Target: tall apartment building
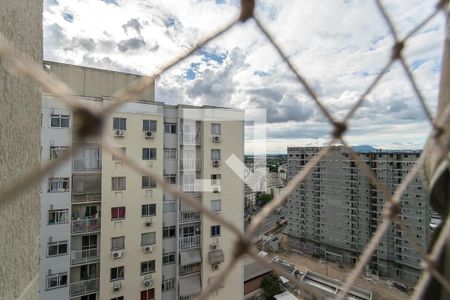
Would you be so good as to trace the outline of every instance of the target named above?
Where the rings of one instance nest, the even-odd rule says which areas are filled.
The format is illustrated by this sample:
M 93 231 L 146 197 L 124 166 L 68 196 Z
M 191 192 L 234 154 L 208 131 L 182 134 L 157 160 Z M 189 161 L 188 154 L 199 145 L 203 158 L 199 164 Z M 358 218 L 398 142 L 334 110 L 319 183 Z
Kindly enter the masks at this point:
M 288 241 L 291 246 L 305 252 L 348 264 L 354 264 L 382 221 L 385 200 L 381 191 L 371 183 L 343 147 L 334 146 L 330 152 L 314 169 L 311 175 L 287 198 L 288 222 L 287 229 Z M 395 278 L 406 283 L 415 283 L 420 275 L 420 256 L 414 248 L 412 243 L 397 224 L 392 223 L 388 231 L 383 237 L 368 266 L 373 273 Z M 420 155 L 420 151 L 378 151 L 358 154 L 392 193 L 396 189 Z M 402 206 L 400 216 L 425 249 L 429 238 L 429 205 L 420 178 L 416 177 L 406 190 L 401 199 Z M 289 147 L 288 152 L 288 180 L 292 179 L 313 157 L 321 149 L 317 147 Z
M 40 298 L 88 300 L 97 299 L 191 299 L 214 281 L 220 269 L 232 259 L 233 238 L 231 233 L 171 195 L 164 192 L 153 180 L 127 167 L 125 163 L 102 149 L 101 145 L 87 141 L 79 142 L 71 132 L 76 118 L 70 110 L 62 107 L 49 95 L 44 95 L 42 113 L 42 160 L 50 160 L 61 156 L 72 143 L 80 146 L 81 150 L 41 182 L 41 244 Z M 243 183 L 224 162 L 232 153 L 243 160 L 243 111 L 214 107 L 173 106 L 154 101 L 154 87 L 141 98 L 125 104 L 105 120 L 104 138 L 117 144 L 118 150 L 133 158 L 141 160 L 151 170 L 188 193 L 216 213 L 243 228 Z M 138 77 L 134 75 L 61 64 L 45 61 L 45 68 L 67 82 L 74 90 L 78 100 L 101 107 L 113 100 L 111 93 Z M 243 268 L 239 265 L 212 296 L 212 299 L 241 298 L 243 294 Z

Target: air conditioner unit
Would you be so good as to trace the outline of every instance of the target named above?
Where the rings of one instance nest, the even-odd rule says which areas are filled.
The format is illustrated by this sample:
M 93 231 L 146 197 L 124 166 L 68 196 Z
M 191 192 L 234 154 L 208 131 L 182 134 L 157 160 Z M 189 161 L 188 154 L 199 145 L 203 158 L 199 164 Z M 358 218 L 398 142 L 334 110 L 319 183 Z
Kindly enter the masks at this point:
M 152 276 L 148 277 L 146 276 L 143 281 L 143 283 L 144 287 L 148 287 L 148 288 L 153 286 L 153 281 L 151 277 Z
M 212 141 L 215 143 L 220 143 L 221 141 L 221 136 L 216 135 L 212 137 Z
M 152 219 L 146 219 L 145 222 L 145 226 L 147 227 L 151 227 L 152 223 Z
M 123 254 L 123 251 L 121 250 L 116 250 L 118 251 L 113 251 L 111 252 L 111 256 L 113 259 L 117 259 L 122 258 Z
M 116 292 L 120 291 L 121 287 L 121 283 L 120 281 L 118 282 L 113 282 L 112 287 L 114 292 Z
M 122 130 L 117 129 L 116 131 L 115 129 L 115 136 L 117 137 L 124 136 L 124 131 Z
M 215 186 L 214 188 L 213 186 L 213 193 L 219 193 L 220 191 L 220 187 L 219 186 Z
M 149 245 L 145 246 L 143 246 L 143 249 L 144 253 L 152 253 L 153 251 L 153 246 Z
M 214 271 L 219 269 L 219 264 L 213 264 L 212 267 L 213 272 Z
M 216 250 L 218 247 L 218 243 L 214 243 L 210 244 L 210 250 Z
M 155 132 L 151 131 L 144 131 L 145 138 L 150 139 L 151 139 L 155 137 Z
M 220 165 L 220 160 L 213 160 L 212 163 L 213 167 L 219 167 Z

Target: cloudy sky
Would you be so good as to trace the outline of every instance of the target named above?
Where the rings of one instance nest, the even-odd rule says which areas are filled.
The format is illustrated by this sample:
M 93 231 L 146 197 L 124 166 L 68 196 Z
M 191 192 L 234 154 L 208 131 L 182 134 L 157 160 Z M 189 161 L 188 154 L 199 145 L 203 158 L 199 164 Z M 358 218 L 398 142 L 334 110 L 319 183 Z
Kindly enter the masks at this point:
M 162 65 L 193 46 L 200 39 L 236 17 L 239 13 L 239 0 L 44 0 L 44 58 L 48 60 L 142 74 L 152 74 Z M 256 27 L 252 20 L 238 26 L 197 52 L 186 61 L 167 72 L 157 82 L 156 100 L 172 104 L 183 103 L 199 105 L 206 104 L 242 108 L 265 108 L 267 112 L 268 152 L 285 153 L 287 146 L 321 145 L 329 139 L 330 126 L 304 90 Z M 342 118 L 387 61 L 393 41 L 384 22 L 371 0 L 289 0 L 278 1 L 257 1 L 257 13 L 300 71 L 336 118 Z M 370 144 L 377 147 L 393 149 L 421 148 L 430 129 L 402 69 L 397 64 L 392 67 L 355 116 L 345 137 L 353 145 Z M 406 58 L 433 112 L 436 106 L 441 62 L 444 26 L 444 16 L 440 14 L 409 41 L 405 50 Z M 402 37 L 434 9 L 434 1 L 412 0 L 385 0 L 385 7 Z

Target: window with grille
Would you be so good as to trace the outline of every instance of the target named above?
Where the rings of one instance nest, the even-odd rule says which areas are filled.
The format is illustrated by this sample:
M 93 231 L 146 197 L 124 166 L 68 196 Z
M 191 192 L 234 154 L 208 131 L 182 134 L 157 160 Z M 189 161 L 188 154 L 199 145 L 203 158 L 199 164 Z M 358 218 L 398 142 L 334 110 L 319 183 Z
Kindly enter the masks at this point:
M 51 117 L 51 127 L 56 128 L 69 128 L 69 122 L 70 118 L 69 115 L 62 115 L 52 114 Z
M 166 201 L 163 201 L 163 213 L 174 212 L 176 211 L 176 204 L 177 204 L 176 200 L 170 200 Z
M 124 266 L 117 266 L 119 267 L 114 267 L 110 269 L 110 281 L 114 281 L 124 279 Z
M 176 184 L 176 174 L 167 174 L 169 175 L 164 175 L 164 178 L 171 184 Z
M 221 124 L 216 123 L 212 123 L 211 126 L 211 134 L 214 135 L 221 135 Z
M 221 178 L 221 174 L 211 174 L 211 185 L 220 185 Z
M 143 120 L 143 130 L 145 131 L 149 131 L 156 132 L 157 130 L 157 121 L 155 120 Z
M 142 176 L 142 188 L 156 188 L 156 182 L 153 180 L 148 176 Z
M 163 280 L 162 285 L 162 292 L 169 291 L 175 289 L 175 278 L 171 278 L 169 279 Z
M 50 159 L 58 159 L 62 157 L 69 151 L 69 147 L 67 146 L 50 146 Z
M 176 123 L 165 123 L 164 125 L 165 133 L 172 134 L 176 134 Z
M 142 275 L 155 272 L 155 260 L 151 260 L 149 261 L 141 262 L 141 275 Z
M 163 227 L 163 239 L 173 238 L 176 237 L 176 226 L 172 226 L 168 227 Z
M 221 153 L 220 149 L 211 149 L 211 160 L 220 160 L 221 158 Z
M 141 236 L 141 246 L 143 246 L 152 245 L 156 243 L 156 237 L 155 232 L 149 232 L 147 233 L 142 233 Z
M 48 213 L 48 223 L 49 225 L 54 224 L 58 224 L 67 223 L 68 221 L 68 210 L 66 209 L 62 209 L 64 210 L 49 210 Z
M 176 254 L 175 252 L 171 252 L 169 253 L 164 253 L 162 259 L 162 263 L 163 265 L 172 264 L 176 262 Z
M 211 211 L 216 212 L 222 211 L 221 210 L 221 200 L 219 199 L 217 200 L 211 200 Z
M 112 177 L 112 190 L 125 190 L 126 188 L 126 177 Z
M 126 126 L 127 120 L 126 118 L 114 117 L 113 120 L 113 129 L 116 130 L 126 130 Z
M 64 272 L 60 273 L 49 275 L 46 278 L 46 285 L 47 289 L 51 289 L 63 287 L 67 286 L 67 272 Z
M 67 177 L 53 177 L 49 178 L 48 188 L 48 192 L 65 192 L 69 191 L 69 178 Z
M 121 220 L 125 219 L 125 211 L 126 211 L 124 206 L 122 207 L 112 207 L 111 210 L 111 220 L 115 221 L 116 220 Z
M 175 160 L 177 157 L 177 152 L 176 148 L 165 148 L 164 151 L 164 159 L 167 160 Z
M 125 248 L 124 246 L 125 238 L 126 237 L 122 236 L 120 237 L 115 237 L 111 238 L 111 250 L 121 250 Z
M 156 214 L 156 204 L 144 204 L 146 205 L 142 205 L 141 214 L 142 217 L 146 217 L 155 216 Z
M 142 151 L 142 159 L 145 160 L 156 160 L 157 158 L 157 149 L 155 148 L 143 148 Z
M 56 242 L 49 242 L 47 245 L 47 256 L 52 257 L 50 256 L 55 256 L 64 255 L 68 253 L 68 241 L 60 241 Z
M 220 225 L 213 225 L 215 226 L 211 226 L 211 237 L 221 236 L 220 235 Z

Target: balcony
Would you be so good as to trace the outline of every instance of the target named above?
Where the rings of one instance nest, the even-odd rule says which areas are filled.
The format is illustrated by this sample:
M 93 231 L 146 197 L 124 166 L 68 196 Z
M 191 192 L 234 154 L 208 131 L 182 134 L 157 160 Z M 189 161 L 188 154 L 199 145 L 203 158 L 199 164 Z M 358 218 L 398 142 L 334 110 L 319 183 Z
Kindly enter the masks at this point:
M 94 278 L 96 279 L 82 280 L 84 281 L 75 282 L 70 284 L 70 297 L 79 296 L 85 294 L 96 292 L 99 290 L 99 278 Z
M 194 235 L 196 236 L 182 237 L 179 240 L 179 249 L 182 250 L 197 247 L 201 246 L 200 245 L 200 235 Z
M 73 161 L 73 170 L 76 171 L 100 171 L 101 169 L 101 163 L 100 159 L 98 159 L 88 160 L 84 158 L 74 158 Z
M 201 181 L 199 180 L 192 183 L 183 183 L 181 186 L 181 188 L 183 192 L 192 193 L 201 193 L 203 190 L 203 185 Z
M 96 202 L 101 202 L 101 193 L 95 193 L 91 194 L 73 194 L 72 197 L 72 203 L 77 203 Z
M 91 218 L 93 219 L 88 219 L 72 220 L 72 234 L 81 233 L 92 232 L 99 231 L 101 226 L 101 222 L 100 218 Z
M 185 171 L 197 171 L 201 170 L 201 162 L 203 162 L 199 159 L 190 159 L 182 158 L 180 161 L 180 170 Z
M 180 212 L 180 217 L 179 222 L 182 223 L 196 222 L 200 221 L 201 212 Z
M 92 248 L 94 249 L 78 250 L 72 250 L 71 253 L 71 264 L 74 265 L 78 264 L 94 262 L 99 260 L 100 253 L 100 249 L 98 248 Z

